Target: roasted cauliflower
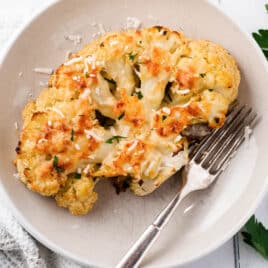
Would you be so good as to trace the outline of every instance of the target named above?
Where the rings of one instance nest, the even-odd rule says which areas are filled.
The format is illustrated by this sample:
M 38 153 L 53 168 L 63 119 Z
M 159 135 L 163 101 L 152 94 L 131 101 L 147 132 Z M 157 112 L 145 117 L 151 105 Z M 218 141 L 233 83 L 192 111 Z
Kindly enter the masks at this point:
M 54 197 L 59 206 L 66 207 L 72 214 L 86 214 L 92 207 L 97 198 L 94 188 L 97 178 L 114 180 L 119 177 L 122 184 L 125 178 L 134 194 L 143 195 L 151 193 L 173 174 L 188 163 L 188 147 L 190 135 L 185 134 L 190 127 L 199 123 L 210 129 L 222 127 L 229 105 L 236 99 L 240 80 L 239 70 L 233 57 L 222 47 L 209 41 L 188 39 L 182 34 L 164 27 L 157 26 L 149 28 L 108 33 L 91 42 L 54 71 L 49 80 L 49 86 L 43 90 L 37 99 L 28 103 L 23 112 L 24 123 L 17 149 L 16 164 L 21 180 L 32 190 L 46 196 Z

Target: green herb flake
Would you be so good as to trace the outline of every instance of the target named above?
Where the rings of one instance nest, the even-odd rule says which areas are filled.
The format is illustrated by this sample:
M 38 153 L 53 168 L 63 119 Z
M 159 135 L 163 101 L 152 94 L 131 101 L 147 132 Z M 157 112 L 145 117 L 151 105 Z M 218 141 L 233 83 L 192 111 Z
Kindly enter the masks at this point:
M 63 172 L 63 168 L 59 167 L 58 164 L 58 156 L 55 155 L 53 159 L 53 167 L 57 172 L 58 173 L 62 173 Z
M 105 80 L 110 83 L 114 85 L 116 85 L 116 84 L 115 80 L 104 77 Z
M 211 92 L 214 90 L 210 88 L 211 89 L 207 89 Z
M 120 120 L 125 116 L 125 112 L 123 112 L 123 113 L 119 115 L 118 120 Z
M 87 71 L 85 74 L 86 79 L 87 78 L 89 78 L 89 73 Z
M 81 174 L 79 173 L 74 173 L 74 178 L 77 179 L 81 179 Z
M 243 239 L 245 243 L 246 243 L 252 247 L 258 252 L 266 259 L 268 259 L 268 229 L 266 229 L 264 225 L 256 219 L 254 215 L 248 220 L 244 228 L 245 231 L 242 232 Z
M 138 53 L 134 53 L 132 52 L 128 54 L 129 60 L 134 61 Z
M 142 99 L 143 97 L 143 95 L 141 91 L 135 91 L 137 92 L 132 92 L 131 96 L 137 95 L 136 96 L 139 98 L 137 99 Z
M 70 140 L 73 141 L 74 141 L 74 129 L 71 129 L 71 135 Z
M 167 116 L 166 115 L 162 115 L 162 121 L 166 120 Z
M 137 94 L 138 99 L 142 99 L 143 97 L 142 92 L 140 91 L 138 91 Z
M 107 140 L 106 139 L 106 143 L 111 144 L 113 143 L 113 141 L 119 142 L 121 138 L 122 139 L 125 139 L 127 137 L 119 136 L 113 136 Z
M 268 14 L 268 4 L 265 4 L 265 8 Z
M 204 78 L 206 75 L 206 73 L 200 73 L 200 77 Z

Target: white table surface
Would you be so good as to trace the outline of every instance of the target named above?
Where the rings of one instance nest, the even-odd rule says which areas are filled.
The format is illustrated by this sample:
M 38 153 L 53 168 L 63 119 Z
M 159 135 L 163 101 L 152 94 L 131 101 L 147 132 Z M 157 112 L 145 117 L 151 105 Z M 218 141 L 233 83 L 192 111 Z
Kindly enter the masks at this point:
M 235 266 L 234 255 L 233 240 L 230 240 L 217 250 L 205 257 L 189 265 L 182 267 L 185 268 L 230 268 L 239 268 L 263 268 L 268 267 L 268 261 L 264 259 L 242 241 L 241 236 L 239 239 L 240 265 Z M 268 15 L 265 10 L 264 6 L 268 1 L 268 0 L 209 0 L 217 5 L 236 21 L 244 30 L 250 34 L 260 28 L 268 28 Z M 55 0 L 0 0 L 0 50 L 12 34 L 21 24 L 30 19 L 33 13 L 37 10 L 43 9 L 49 2 L 53 2 Z M 256 211 L 256 216 L 268 227 L 268 193 Z M 1 188 L 0 190 L 0 197 L 1 195 Z

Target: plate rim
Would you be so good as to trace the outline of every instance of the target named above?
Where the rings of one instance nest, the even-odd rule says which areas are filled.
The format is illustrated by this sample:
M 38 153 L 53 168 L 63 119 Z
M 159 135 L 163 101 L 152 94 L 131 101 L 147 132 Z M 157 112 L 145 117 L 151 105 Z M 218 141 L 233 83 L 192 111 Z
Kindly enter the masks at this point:
M 42 244 L 56 253 L 82 265 L 89 265 L 98 268 L 109 268 L 91 263 L 86 259 L 78 256 L 70 251 L 64 249 L 46 237 L 38 231 L 35 228 L 23 215 L 12 201 L 4 185 L 1 176 L 0 179 L 0 186 L 2 186 L 4 198 L 7 202 L 8 207 L 10 208 L 13 215 L 27 232 Z M 229 240 L 235 233 L 239 231 L 246 222 L 251 216 L 259 205 L 263 199 L 265 194 L 268 193 L 268 175 L 265 179 L 263 188 L 254 202 L 245 214 L 236 225 L 227 232 L 222 239 L 215 242 L 205 249 L 201 251 L 193 257 L 186 259 L 179 263 L 169 266 L 165 266 L 165 268 L 176 268 L 176 267 L 189 264 L 211 253 Z M 0 70 L 2 67 L 2 63 L 4 62 L 13 46 L 19 38 L 29 26 L 49 9 L 58 4 L 62 0 L 53 0 L 53 1 L 38 8 L 29 19 L 26 20 L 12 35 L 3 47 L 2 51 L 0 53 Z M 206 4 L 215 9 L 232 24 L 233 27 L 240 32 L 255 49 L 256 54 L 259 58 L 262 64 L 262 69 L 263 67 L 268 74 L 268 64 L 261 50 L 253 39 L 230 15 L 226 13 L 215 3 L 213 3 L 208 0 L 201 0 Z

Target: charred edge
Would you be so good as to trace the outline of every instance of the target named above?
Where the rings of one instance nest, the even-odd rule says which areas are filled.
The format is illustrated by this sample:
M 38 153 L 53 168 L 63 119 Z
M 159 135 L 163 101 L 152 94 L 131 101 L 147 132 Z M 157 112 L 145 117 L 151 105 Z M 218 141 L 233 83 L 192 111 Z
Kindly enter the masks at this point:
M 117 122 L 113 119 L 105 116 L 100 112 L 101 111 L 95 110 L 95 114 L 97 121 L 98 119 L 99 124 L 105 128 L 107 128 L 114 125 Z
M 21 141 L 19 141 L 17 147 L 15 149 L 16 153 L 19 154 L 21 153 Z

